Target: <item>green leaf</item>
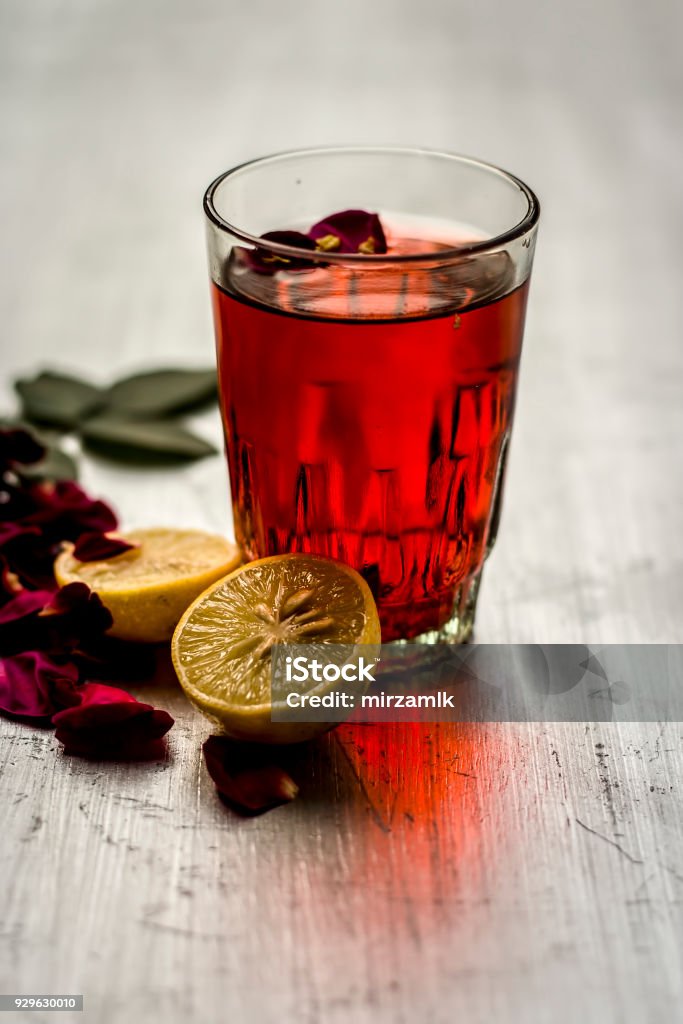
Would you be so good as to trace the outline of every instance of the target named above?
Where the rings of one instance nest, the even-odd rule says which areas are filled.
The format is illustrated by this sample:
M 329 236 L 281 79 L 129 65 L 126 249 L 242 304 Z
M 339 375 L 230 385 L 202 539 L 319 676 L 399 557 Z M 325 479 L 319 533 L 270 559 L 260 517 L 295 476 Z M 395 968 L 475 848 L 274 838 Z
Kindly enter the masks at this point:
M 20 467 L 20 476 L 24 479 L 57 481 L 62 480 L 75 480 L 78 476 L 77 464 L 71 456 L 58 447 L 51 447 L 47 449 L 45 457 L 38 463 Z
M 124 461 L 148 464 L 160 464 L 197 459 L 215 453 L 216 449 L 206 441 L 174 422 L 167 420 L 134 420 L 117 415 L 113 412 L 105 412 L 87 421 L 82 428 L 82 438 L 88 447 L 110 457 Z
M 72 376 L 46 371 L 33 378 L 15 380 L 15 388 L 22 402 L 23 414 L 30 421 L 49 424 L 67 429 L 73 428 L 85 417 L 94 411 L 102 402 L 102 391 L 89 383 Z
M 117 381 L 106 393 L 107 404 L 117 412 L 133 417 L 153 419 L 187 410 L 214 400 L 217 394 L 217 377 L 215 369 L 201 370 L 166 369 L 145 372 Z

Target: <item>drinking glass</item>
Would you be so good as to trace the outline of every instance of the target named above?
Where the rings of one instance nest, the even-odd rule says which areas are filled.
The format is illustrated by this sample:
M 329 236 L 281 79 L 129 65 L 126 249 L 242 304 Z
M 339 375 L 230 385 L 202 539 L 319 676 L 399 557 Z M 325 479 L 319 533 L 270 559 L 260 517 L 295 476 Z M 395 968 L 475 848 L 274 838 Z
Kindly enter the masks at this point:
M 237 539 L 249 559 L 293 551 L 318 553 L 352 565 L 367 579 L 379 607 L 383 641 L 461 642 L 471 635 L 483 565 L 496 539 L 512 424 L 525 312 L 539 213 L 539 202 L 523 181 L 493 166 L 459 155 L 408 148 L 346 147 L 284 153 L 243 164 L 216 178 L 204 199 L 221 403 Z M 388 243 L 387 252 L 377 251 L 374 237 L 359 253 L 307 247 L 298 234 L 261 238 L 269 231 L 304 232 L 337 211 L 363 210 L 378 214 Z

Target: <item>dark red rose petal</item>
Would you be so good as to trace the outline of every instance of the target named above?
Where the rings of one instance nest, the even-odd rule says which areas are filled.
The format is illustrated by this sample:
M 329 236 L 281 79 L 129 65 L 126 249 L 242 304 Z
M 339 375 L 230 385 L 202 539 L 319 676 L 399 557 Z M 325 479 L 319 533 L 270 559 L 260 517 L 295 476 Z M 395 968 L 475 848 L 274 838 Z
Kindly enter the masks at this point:
M 322 248 L 328 251 L 347 253 L 382 254 L 387 252 L 387 244 L 381 222 L 377 214 L 353 209 L 339 212 L 326 217 L 311 228 L 308 234 Z M 333 241 L 338 238 L 338 245 Z
M 50 603 L 54 596 L 51 591 L 39 590 L 30 590 L 23 588 L 0 608 L 0 626 L 12 623 L 41 611 L 44 607 Z
M 255 814 L 295 799 L 299 788 L 288 774 L 272 760 L 272 752 L 253 745 L 238 743 L 221 736 L 212 736 L 203 743 L 203 753 L 208 771 L 222 799 L 241 812 Z
M 45 449 L 32 436 L 29 432 L 21 429 L 10 429 L 8 430 L 0 430 L 0 472 L 6 468 L 18 464 L 22 465 L 33 464 L 40 461 L 45 456 Z
M 105 560 L 115 557 L 139 546 L 139 544 L 127 541 L 121 536 L 111 533 L 88 532 L 83 534 L 77 539 L 72 553 L 75 558 L 82 562 L 87 562 Z
M 53 564 L 60 547 L 59 543 L 47 543 L 40 529 L 13 524 L 0 524 L 0 548 L 12 571 L 19 577 L 22 584 L 39 589 L 56 589 L 57 585 L 54 577 Z M 11 530 L 4 529 L 9 525 L 13 526 Z
M 91 757 L 142 757 L 152 754 L 156 756 L 159 752 L 158 741 L 170 730 L 174 720 L 168 713 L 145 703 L 138 702 L 132 695 L 118 688 L 96 683 L 85 683 L 81 690 L 81 703 L 77 706 L 61 711 L 54 715 L 52 721 L 56 728 L 55 737 L 64 745 L 65 753 Z
M 41 590 L 22 589 L 6 600 L 0 609 L 0 656 L 11 656 L 27 651 L 45 649 L 52 646 L 39 618 L 40 613 L 53 597 L 52 592 Z
M 263 274 L 273 274 L 279 270 L 283 270 L 288 272 L 311 268 L 314 264 L 304 258 L 282 256 L 262 247 L 251 250 L 243 249 L 245 260 L 253 271 Z M 316 249 L 315 242 L 305 234 L 295 231 L 281 230 L 267 232 L 261 236 L 264 241 L 271 241 L 298 248 L 312 251 Z
M 12 533 L 21 532 L 30 528 L 24 521 L 26 517 L 34 512 L 37 506 L 32 493 L 32 486 L 25 486 L 22 480 L 16 476 L 13 469 L 5 467 L 4 472 L 0 466 L 0 526 L 4 527 L 4 537 L 0 540 L 0 544 L 11 538 Z M 12 527 L 12 532 L 7 528 Z
M 4 555 L 0 554 L 0 606 L 2 606 L 19 594 L 24 589 L 17 574 L 13 572 Z
M 79 703 L 78 670 L 72 663 L 57 664 L 42 652 L 33 651 L 0 660 L 0 712 L 14 717 L 47 721 L 62 708 Z
M 74 481 L 60 481 L 55 483 L 42 483 L 33 485 L 32 492 L 36 505 L 36 510 L 25 519 L 26 524 L 48 526 L 55 540 L 75 540 L 84 532 L 106 533 L 117 528 L 117 519 L 112 509 L 101 500 L 92 500 Z
M 0 548 L 7 547 L 11 549 L 11 546 L 17 539 L 26 537 L 27 535 L 35 539 L 40 539 L 41 533 L 38 527 L 32 526 L 27 526 L 20 520 L 18 521 L 0 522 Z
M 106 631 L 113 624 L 113 618 L 96 593 L 92 592 L 86 584 L 81 582 L 74 582 L 66 585 L 50 596 L 50 602 L 39 612 L 39 617 L 47 621 L 48 626 L 58 630 L 64 643 L 75 642 Z
M 104 607 L 98 595 L 90 591 L 86 584 L 78 582 L 69 584 L 57 591 L 34 590 L 24 589 L 8 600 L 0 609 L 0 656 L 9 656 L 29 650 L 46 650 L 64 656 L 102 634 L 111 626 L 113 620 L 110 611 Z
M 13 571 L 17 573 L 23 582 L 37 588 L 55 587 L 52 565 L 62 541 L 76 541 L 85 532 L 107 533 L 116 528 L 117 521 L 113 512 L 104 502 L 94 501 L 73 481 L 62 481 L 55 484 L 36 483 L 20 486 L 8 482 L 6 477 L 0 492 L 0 547 L 7 558 Z

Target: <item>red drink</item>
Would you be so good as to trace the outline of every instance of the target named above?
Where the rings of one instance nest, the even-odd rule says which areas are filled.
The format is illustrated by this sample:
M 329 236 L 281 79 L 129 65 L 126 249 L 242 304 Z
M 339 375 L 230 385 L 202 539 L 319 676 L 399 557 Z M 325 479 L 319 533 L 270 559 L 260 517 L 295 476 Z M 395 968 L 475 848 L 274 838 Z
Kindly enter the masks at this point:
M 480 571 L 497 522 L 499 492 L 513 412 L 528 282 L 514 287 L 511 262 L 503 252 L 467 259 L 460 267 L 443 267 L 437 316 L 430 313 L 436 274 L 385 267 L 369 294 L 354 287 L 355 270 L 340 265 L 267 277 L 228 269 L 212 287 L 220 384 L 237 538 L 250 559 L 290 551 L 308 551 L 336 558 L 357 568 L 370 583 L 379 606 L 384 641 L 412 637 L 442 628 L 469 593 Z M 310 297 L 313 273 L 319 275 L 321 316 L 297 313 L 297 295 L 303 281 Z M 439 252 L 441 243 L 392 237 L 390 252 Z

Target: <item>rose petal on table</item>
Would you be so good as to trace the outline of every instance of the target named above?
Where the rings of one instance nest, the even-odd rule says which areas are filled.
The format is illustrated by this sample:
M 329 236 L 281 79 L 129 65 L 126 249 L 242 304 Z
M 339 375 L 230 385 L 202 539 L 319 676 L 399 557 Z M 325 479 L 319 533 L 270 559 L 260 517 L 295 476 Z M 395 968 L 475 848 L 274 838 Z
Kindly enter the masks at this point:
M 60 546 L 47 539 L 39 527 L 25 526 L 20 517 L 17 522 L 0 523 L 0 549 L 10 568 L 19 578 L 22 584 L 27 584 L 34 589 L 56 589 L 57 585 L 54 578 L 53 564 Z
M 50 600 L 39 613 L 39 618 L 46 620 L 48 625 L 58 631 L 63 644 L 76 643 L 82 638 L 86 639 L 94 634 L 104 633 L 113 623 L 112 615 L 95 592 L 91 591 L 87 584 L 80 582 L 66 584 L 50 596 Z
M 53 715 L 63 708 L 76 704 L 80 701 L 78 678 L 78 669 L 71 663 L 58 664 L 42 652 L 33 651 L 19 654 L 0 660 L 0 711 L 9 716 L 26 719 L 41 720 L 46 724 Z
M 53 716 L 56 737 L 64 746 L 64 753 L 83 756 L 128 759 L 159 754 L 158 742 L 173 725 L 174 720 L 167 712 L 136 700 L 132 695 L 118 688 L 96 683 L 85 683 L 80 691 L 81 699 L 79 705 L 59 712 Z
M 85 583 L 75 582 L 55 591 L 23 589 L 8 600 L 0 609 L 0 656 L 8 656 L 31 650 L 44 650 L 66 657 L 73 649 L 105 632 L 112 624 L 112 616 L 102 603 L 98 595 L 92 592 Z
M 17 574 L 11 568 L 5 556 L 0 553 L 0 606 L 2 606 L 10 600 L 22 592 L 23 586 Z
M 38 589 L 54 586 L 53 563 L 62 541 L 76 541 L 83 533 L 94 532 L 105 535 L 117 527 L 116 515 L 104 502 L 91 499 L 74 481 L 42 482 L 18 482 L 10 472 L 0 482 L 0 546 L 12 569 L 23 581 Z
M 29 432 L 23 429 L 0 429 L 0 473 L 6 468 L 17 464 L 28 465 L 39 461 L 45 456 L 45 449 Z
M 35 510 L 24 519 L 25 525 L 39 525 L 55 540 L 76 540 L 84 532 L 106 533 L 116 529 L 118 524 L 116 516 L 111 508 L 103 501 L 90 498 L 84 490 L 73 481 L 64 480 L 50 483 L 43 482 L 34 484 L 30 489 L 36 505 Z
M 140 546 L 138 543 L 130 542 L 118 534 L 112 533 L 87 532 L 81 535 L 76 541 L 72 554 L 78 561 L 85 562 L 108 560 Z
M 53 592 L 45 590 L 32 590 L 21 587 L 0 609 L 0 626 L 11 624 L 27 616 L 33 615 L 41 610 L 50 603 L 53 597 Z
M 255 814 L 293 800 L 298 792 L 298 786 L 284 770 L 274 762 L 271 750 L 232 741 L 222 736 L 212 736 L 203 743 L 203 753 L 208 772 L 223 800 L 239 811 Z
M 39 622 L 39 614 L 51 600 L 54 593 L 43 590 L 31 590 L 23 588 L 6 599 L 0 608 L 0 656 L 11 656 L 27 651 L 44 649 L 50 645 L 47 641 L 46 631 Z
M 351 209 L 332 214 L 315 224 L 307 234 L 317 243 L 319 248 L 329 251 L 344 253 L 382 254 L 387 252 L 387 243 L 381 222 L 377 214 L 362 210 Z
M 37 539 L 41 538 L 41 532 L 39 528 L 35 526 L 25 526 L 20 517 L 15 521 L 0 522 L 0 548 L 4 549 L 6 546 L 10 552 L 10 561 L 11 559 L 11 546 L 14 542 L 27 536 Z

